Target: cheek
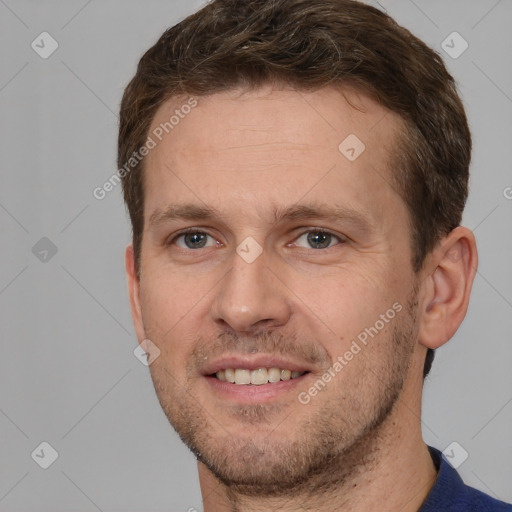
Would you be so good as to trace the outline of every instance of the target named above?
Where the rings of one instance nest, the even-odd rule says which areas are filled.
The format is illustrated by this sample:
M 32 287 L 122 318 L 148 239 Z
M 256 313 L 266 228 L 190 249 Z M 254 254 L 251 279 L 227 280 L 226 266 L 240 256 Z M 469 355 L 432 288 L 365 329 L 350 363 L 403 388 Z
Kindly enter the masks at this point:
M 188 350 L 190 351 L 197 333 L 199 323 L 194 320 L 201 306 L 200 298 L 204 295 L 200 282 L 191 281 L 190 278 L 185 279 L 167 275 L 163 272 L 159 272 L 157 276 L 146 275 L 141 286 L 142 317 L 147 337 L 158 345 L 165 360 L 170 362 L 169 357 L 176 361 L 183 361 Z
M 167 331 L 177 322 L 186 316 L 188 312 L 193 310 L 194 306 L 206 292 L 208 288 L 201 279 L 162 267 L 155 264 L 153 269 L 148 269 L 141 283 L 141 300 L 144 311 L 144 316 L 147 321 Z
M 329 352 L 338 351 L 337 355 L 361 333 L 373 326 L 381 319 L 381 315 L 385 315 L 386 324 L 381 330 L 387 330 L 388 324 L 392 324 L 394 316 L 393 304 L 399 301 L 399 295 L 397 290 L 391 288 L 391 283 L 385 281 L 386 271 L 379 272 L 380 277 L 376 275 L 374 267 L 365 271 L 364 267 L 347 266 L 343 268 L 338 268 L 323 275 L 297 274 L 291 287 L 301 300 L 296 301 L 297 312 L 301 323 L 303 319 L 309 319 L 311 332 L 318 333 L 325 333 L 330 341 Z M 380 321 L 377 327 L 382 327 Z

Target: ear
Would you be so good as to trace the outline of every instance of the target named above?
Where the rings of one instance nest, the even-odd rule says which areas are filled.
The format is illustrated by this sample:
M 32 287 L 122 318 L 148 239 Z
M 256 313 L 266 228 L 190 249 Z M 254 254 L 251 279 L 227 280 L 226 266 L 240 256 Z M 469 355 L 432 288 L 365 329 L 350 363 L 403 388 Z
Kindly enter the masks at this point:
M 131 244 L 126 248 L 125 255 L 125 265 L 127 280 L 130 303 L 132 317 L 138 341 L 141 343 L 146 337 L 142 317 L 142 309 L 140 299 L 140 282 L 136 272 L 134 250 Z
M 477 269 L 478 259 L 475 237 L 470 229 L 460 226 L 449 233 L 438 245 L 428 257 L 424 268 L 433 269 L 423 278 L 421 307 L 419 311 L 420 317 L 419 340 L 420 344 L 428 348 L 436 349 L 452 338 L 462 322 L 467 312 L 472 286 Z

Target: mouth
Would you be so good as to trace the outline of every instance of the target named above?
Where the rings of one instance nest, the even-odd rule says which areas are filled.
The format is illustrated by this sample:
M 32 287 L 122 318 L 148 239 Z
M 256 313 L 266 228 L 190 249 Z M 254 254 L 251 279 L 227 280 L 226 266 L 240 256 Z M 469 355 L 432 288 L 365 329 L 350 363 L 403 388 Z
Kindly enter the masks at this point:
M 283 381 L 287 381 L 296 379 L 310 372 L 304 371 L 293 371 L 289 369 L 283 369 L 276 367 L 261 367 L 256 369 L 240 368 L 229 368 L 221 369 L 208 376 L 215 378 L 220 381 L 238 385 L 248 385 L 259 386 L 267 384 L 274 384 Z
M 297 388 L 315 369 L 292 356 L 288 357 L 259 353 L 261 354 L 226 354 L 218 359 L 206 362 L 200 372 L 216 398 L 234 404 L 242 405 L 259 404 L 277 401 L 292 401 Z

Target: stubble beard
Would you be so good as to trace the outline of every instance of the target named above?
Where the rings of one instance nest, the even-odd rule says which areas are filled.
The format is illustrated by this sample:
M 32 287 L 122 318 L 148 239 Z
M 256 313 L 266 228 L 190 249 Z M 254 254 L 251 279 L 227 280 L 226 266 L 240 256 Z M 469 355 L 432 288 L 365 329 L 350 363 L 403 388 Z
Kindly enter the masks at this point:
M 322 396 L 329 391 L 321 392 L 311 403 L 322 400 L 322 406 L 297 423 L 293 412 L 298 406 L 299 412 L 310 406 L 298 404 L 289 412 L 277 405 L 228 406 L 231 419 L 243 428 L 245 424 L 267 426 L 286 413 L 280 424 L 275 424 L 275 432 L 292 427 L 295 436 L 274 437 L 271 433 L 264 437 L 248 439 L 241 436 L 237 438 L 220 426 L 211 407 L 206 411 L 196 399 L 189 385 L 179 388 L 167 369 L 155 363 L 150 367 L 155 389 L 164 413 L 180 437 L 198 459 L 233 493 L 246 496 L 279 497 L 303 495 L 310 496 L 343 486 L 362 470 L 370 471 L 382 441 L 381 431 L 398 401 L 406 379 L 412 358 L 416 333 L 414 326 L 414 297 L 404 309 L 404 319 L 395 318 L 386 357 L 369 365 L 360 365 L 352 374 L 352 381 L 344 380 L 340 394 Z M 371 343 L 381 343 L 380 334 Z M 326 386 L 337 385 L 332 382 Z

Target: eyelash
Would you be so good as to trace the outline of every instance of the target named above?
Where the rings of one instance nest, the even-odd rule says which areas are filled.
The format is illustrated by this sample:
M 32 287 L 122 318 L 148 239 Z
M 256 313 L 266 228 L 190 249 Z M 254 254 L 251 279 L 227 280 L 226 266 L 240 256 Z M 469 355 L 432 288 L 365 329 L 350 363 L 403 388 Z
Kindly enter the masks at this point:
M 195 228 L 188 228 L 179 232 L 165 241 L 165 246 L 169 247 L 174 244 L 177 240 L 185 235 L 190 233 L 203 234 L 213 238 L 210 234 L 205 231 Z M 320 233 L 329 235 L 333 237 L 338 240 L 339 244 L 334 245 L 344 244 L 347 240 L 346 238 L 331 232 L 325 229 L 321 228 L 310 228 L 300 233 L 299 233 L 295 239 L 295 241 L 302 237 L 304 235 L 310 233 Z M 330 246 L 323 249 L 315 249 L 311 248 L 311 250 L 319 251 L 328 249 L 334 246 Z M 187 249 L 179 248 L 180 250 L 187 251 L 196 251 L 199 249 Z

